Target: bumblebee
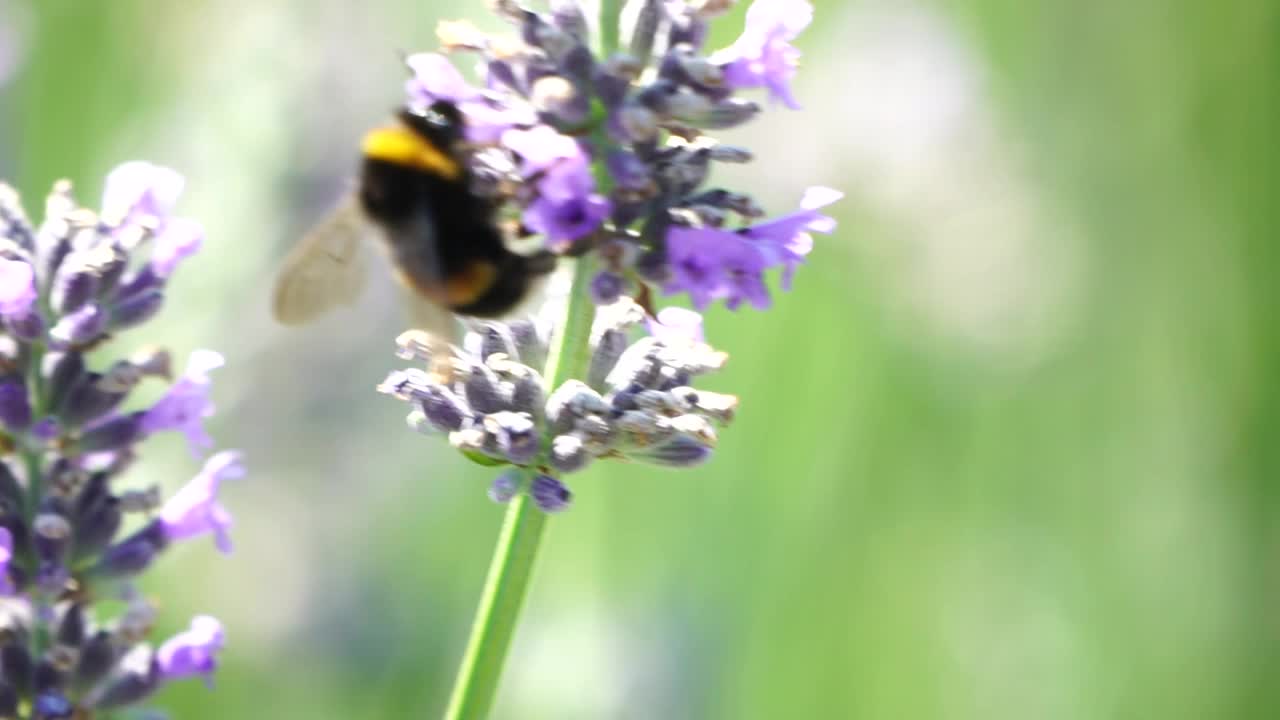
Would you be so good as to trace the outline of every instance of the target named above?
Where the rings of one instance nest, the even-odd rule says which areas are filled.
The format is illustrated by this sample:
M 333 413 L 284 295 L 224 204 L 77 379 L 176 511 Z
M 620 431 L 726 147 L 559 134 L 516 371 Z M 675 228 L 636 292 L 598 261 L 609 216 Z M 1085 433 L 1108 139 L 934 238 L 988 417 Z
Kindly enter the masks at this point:
M 392 124 L 368 132 L 363 141 L 361 170 L 356 190 L 299 242 L 284 261 L 276 279 L 273 300 L 274 316 L 285 325 L 305 324 L 339 304 L 352 304 L 362 291 L 367 274 L 366 241 L 369 236 L 380 236 L 407 300 L 414 326 L 450 340 L 457 334 L 457 324 L 449 314 L 495 318 L 512 312 L 531 292 L 539 277 L 554 269 L 555 256 L 545 252 L 526 256 L 509 249 L 497 220 L 497 201 L 473 193 L 465 151 L 463 115 L 453 103 L 439 100 L 425 109 L 405 107 L 398 111 Z

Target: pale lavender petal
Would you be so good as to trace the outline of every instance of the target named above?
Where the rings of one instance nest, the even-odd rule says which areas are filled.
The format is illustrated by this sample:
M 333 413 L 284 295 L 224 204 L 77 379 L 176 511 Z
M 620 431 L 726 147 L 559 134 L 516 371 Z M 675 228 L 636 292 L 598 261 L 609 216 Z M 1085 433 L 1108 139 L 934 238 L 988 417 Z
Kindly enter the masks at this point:
M 691 341 L 700 343 L 704 342 L 703 319 L 701 314 L 695 311 L 679 307 L 667 307 L 658 312 L 656 317 L 646 321 L 650 334 L 656 338 L 663 340 Z
M 34 270 L 30 264 L 24 261 L 0 257 L 0 315 L 11 317 L 25 316 L 31 309 L 37 297 L 37 293 L 34 282 Z
M 211 381 L 207 373 L 225 364 L 220 353 L 209 350 L 197 350 L 192 353 L 185 371 L 160 400 L 147 411 L 141 420 L 141 431 L 146 434 L 169 430 L 179 430 L 185 434 L 193 455 L 199 456 L 205 450 L 212 446 L 213 442 L 203 427 L 203 418 L 213 415 L 213 407 L 209 397 Z
M 571 137 L 564 135 L 545 125 L 539 125 L 526 130 L 512 129 L 502 133 L 501 144 L 519 155 L 521 163 L 521 169 L 526 177 L 546 170 L 562 161 L 573 159 L 582 159 L 585 165 L 585 157 L 577 141 Z
M 209 681 L 217 666 L 217 654 L 225 646 L 225 634 L 221 622 L 210 616 L 196 616 L 192 621 L 189 629 L 167 640 L 156 652 L 155 659 L 161 678 L 167 682 L 199 675 Z
M 175 541 L 208 533 L 213 535 L 216 547 L 225 554 L 232 550 L 228 531 L 232 524 L 232 517 L 217 500 L 217 495 L 223 481 L 242 477 L 245 473 L 240 454 L 233 451 L 223 451 L 210 457 L 200 472 L 164 504 L 159 515 L 159 522 L 168 540 Z
M 164 278 L 169 276 L 180 262 L 191 256 L 199 250 L 204 240 L 204 229 L 198 222 L 185 218 L 176 218 L 169 221 L 155 240 L 149 263 L 152 270 L 159 277 Z
M 184 180 L 182 175 L 171 169 L 142 161 L 131 161 L 118 166 L 107 176 L 103 198 L 103 215 L 110 218 L 128 219 L 151 224 L 157 224 L 165 220 L 172 212 L 184 188 Z

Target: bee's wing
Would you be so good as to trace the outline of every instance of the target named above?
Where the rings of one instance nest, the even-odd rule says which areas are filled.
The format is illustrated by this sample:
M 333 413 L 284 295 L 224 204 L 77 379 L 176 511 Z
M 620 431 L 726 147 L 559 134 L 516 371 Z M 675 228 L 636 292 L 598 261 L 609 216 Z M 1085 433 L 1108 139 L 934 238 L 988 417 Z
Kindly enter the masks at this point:
M 307 323 L 340 304 L 351 304 L 358 298 L 366 282 L 368 262 L 368 237 L 377 231 L 363 215 L 355 196 L 346 199 L 324 220 L 303 237 L 285 258 L 276 277 L 273 295 L 273 314 L 280 323 L 291 325 Z

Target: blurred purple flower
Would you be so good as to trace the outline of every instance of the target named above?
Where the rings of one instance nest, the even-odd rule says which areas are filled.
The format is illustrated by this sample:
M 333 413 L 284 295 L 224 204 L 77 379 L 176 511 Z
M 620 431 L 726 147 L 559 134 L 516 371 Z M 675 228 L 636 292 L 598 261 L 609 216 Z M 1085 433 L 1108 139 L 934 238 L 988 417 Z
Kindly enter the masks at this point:
M 182 175 L 171 169 L 142 161 L 131 161 L 118 166 L 107 176 L 102 205 L 103 215 L 114 220 L 128 220 L 157 227 L 167 220 L 176 205 L 184 187 L 184 179 Z
M 574 138 L 560 133 L 546 125 L 538 125 L 528 129 L 511 129 L 504 132 L 501 137 L 501 144 L 518 155 L 523 176 L 528 178 L 545 171 L 566 160 L 585 161 L 585 155 L 579 144 Z
M 767 87 L 772 98 L 793 109 L 799 109 L 800 105 L 791 92 L 790 82 L 795 73 L 800 53 L 791 43 L 813 20 L 813 6 L 806 0 L 756 0 L 747 11 L 744 32 L 732 45 L 713 56 L 712 60 L 722 65 L 725 84 L 732 88 L 746 88 Z
M 225 636 L 222 624 L 212 616 L 198 616 L 193 618 L 189 629 L 170 638 L 156 652 L 155 660 L 162 681 L 171 681 L 201 674 L 209 684 L 217 665 L 217 653 L 221 651 L 225 643 Z
M 30 311 L 37 297 L 34 269 L 28 262 L 0 257 L 0 315 L 7 317 L 23 317 Z
M 231 516 L 217 500 L 217 494 L 223 480 L 242 478 L 245 472 L 238 451 L 223 451 L 210 457 L 200 472 L 164 504 L 159 515 L 159 523 L 167 539 L 171 541 L 184 539 L 212 532 L 217 548 L 224 553 L 228 553 L 232 550 L 228 530 L 233 522 Z
M 568 160 L 548 170 L 539 183 L 539 196 L 525 211 L 523 217 L 525 225 L 531 230 L 544 235 L 550 248 L 562 249 L 567 243 L 580 238 L 595 230 L 610 212 L 609 202 L 601 195 L 594 192 L 594 183 L 585 160 Z
M 511 103 L 486 94 L 468 84 L 460 73 L 446 57 L 437 53 L 419 53 L 407 57 L 406 62 L 414 75 L 406 83 L 406 91 L 412 104 L 428 106 L 437 100 L 452 101 L 467 118 L 466 129 L 467 137 L 471 142 L 484 143 L 495 142 L 507 129 L 520 125 L 530 125 L 536 122 L 536 115 L 530 107 Z
M 148 264 L 157 277 L 166 278 L 172 273 L 179 263 L 199 251 L 204 239 L 204 229 L 198 222 L 185 218 L 174 218 L 165 224 L 164 228 L 156 238 Z
M 533 232 L 542 234 L 551 248 L 556 249 L 587 234 L 597 228 L 609 212 L 609 202 L 601 195 L 596 193 L 588 158 L 576 140 L 544 125 L 525 130 L 513 129 L 502 133 L 502 144 L 519 156 L 521 174 L 527 179 L 536 179 L 538 196 L 526 209 L 523 216 L 524 223 Z
M 169 389 L 164 396 L 143 415 L 140 430 L 145 435 L 168 430 L 179 430 L 185 434 L 192 454 L 198 456 L 213 446 L 213 441 L 203 426 L 203 419 L 212 415 L 214 410 L 209 398 L 211 382 L 208 373 L 224 365 L 224 359 L 219 353 L 209 350 L 197 350 L 192 353 L 184 373 Z
M 815 187 L 805 192 L 799 211 L 762 223 L 735 230 L 710 227 L 697 228 L 678 226 L 670 228 L 667 235 L 667 251 L 672 277 L 663 290 L 668 293 L 687 292 L 696 308 L 703 309 L 715 300 L 722 299 L 730 309 L 735 309 L 745 301 L 760 309 L 769 308 L 770 301 L 762 272 L 774 267 L 783 266 L 782 288 L 788 289 L 795 269 L 812 249 L 811 231 L 829 233 L 835 228 L 835 220 L 817 210 L 840 198 L 842 194 L 829 188 Z

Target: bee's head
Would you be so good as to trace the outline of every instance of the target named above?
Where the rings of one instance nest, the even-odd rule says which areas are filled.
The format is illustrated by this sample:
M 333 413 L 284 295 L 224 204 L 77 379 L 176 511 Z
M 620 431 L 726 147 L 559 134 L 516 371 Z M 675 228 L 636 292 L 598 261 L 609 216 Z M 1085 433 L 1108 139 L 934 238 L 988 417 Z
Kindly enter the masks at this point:
M 463 139 L 464 131 L 464 121 L 461 113 L 454 103 L 444 100 L 437 100 L 427 107 L 415 106 L 406 106 L 400 109 L 398 116 L 402 122 L 436 146 L 445 149 L 450 148 Z

